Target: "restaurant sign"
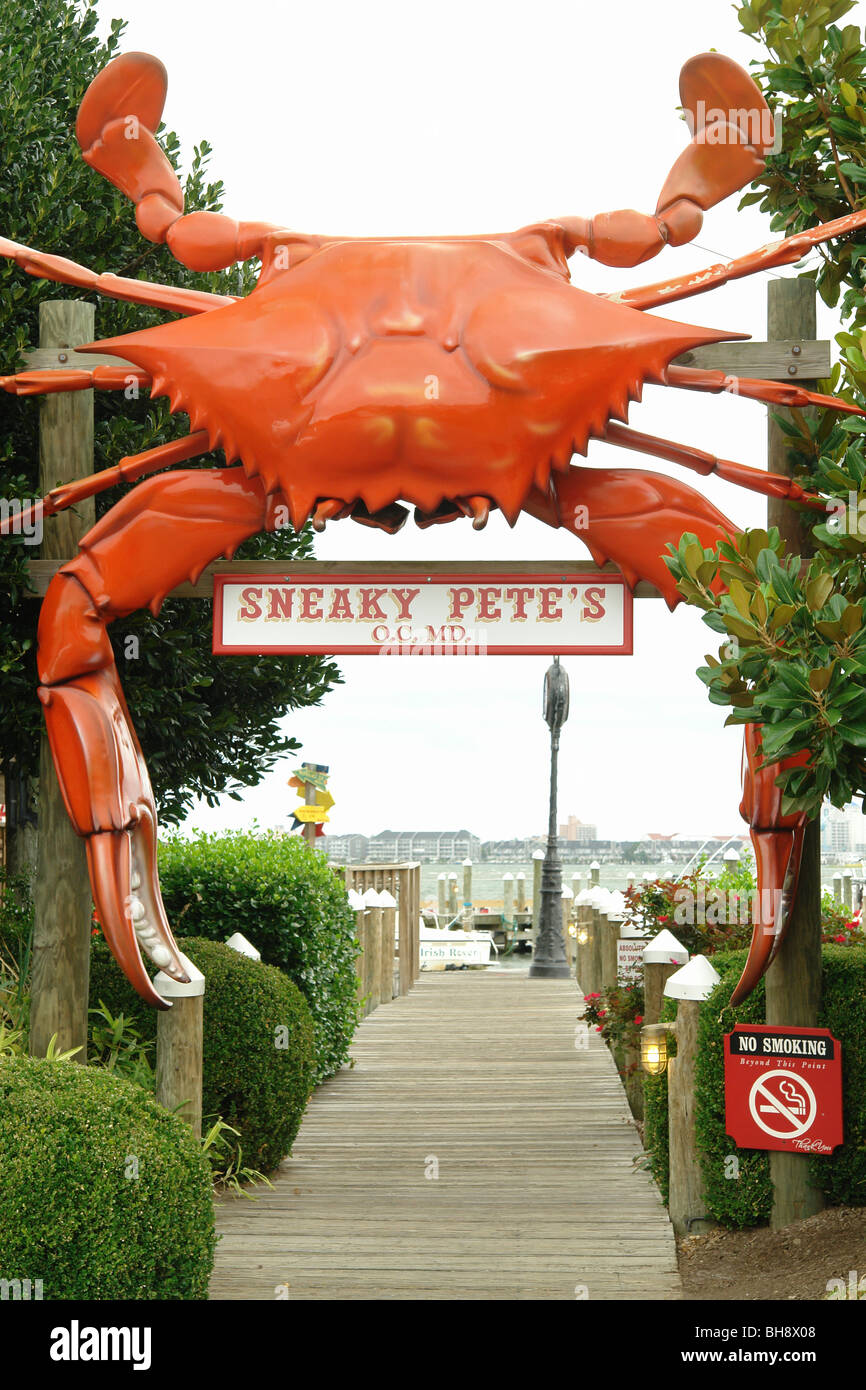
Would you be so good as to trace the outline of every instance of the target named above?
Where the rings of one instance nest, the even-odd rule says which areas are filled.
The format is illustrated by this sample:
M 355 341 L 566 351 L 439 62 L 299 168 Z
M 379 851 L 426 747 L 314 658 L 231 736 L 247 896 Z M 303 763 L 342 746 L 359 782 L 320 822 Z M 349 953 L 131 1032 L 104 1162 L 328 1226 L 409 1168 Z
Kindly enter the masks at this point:
M 439 568 L 428 576 L 421 570 L 375 574 L 330 568 L 325 573 L 214 575 L 213 651 L 225 654 L 263 653 L 431 655 L 557 654 L 561 655 L 632 654 L 632 595 L 621 575 L 610 573 L 523 573 L 487 568 L 483 574 Z

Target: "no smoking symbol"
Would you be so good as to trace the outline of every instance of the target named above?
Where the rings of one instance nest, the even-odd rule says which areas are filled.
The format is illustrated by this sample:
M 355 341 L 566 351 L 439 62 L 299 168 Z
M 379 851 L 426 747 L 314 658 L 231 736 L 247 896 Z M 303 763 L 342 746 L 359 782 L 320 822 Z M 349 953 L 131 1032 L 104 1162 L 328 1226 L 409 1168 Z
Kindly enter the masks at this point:
M 812 1088 L 804 1079 L 785 1070 L 774 1070 L 763 1074 L 753 1083 L 749 1095 L 749 1109 L 756 1124 L 766 1133 L 774 1138 L 795 1139 L 806 1133 L 814 1121 L 817 1110 L 817 1102 Z

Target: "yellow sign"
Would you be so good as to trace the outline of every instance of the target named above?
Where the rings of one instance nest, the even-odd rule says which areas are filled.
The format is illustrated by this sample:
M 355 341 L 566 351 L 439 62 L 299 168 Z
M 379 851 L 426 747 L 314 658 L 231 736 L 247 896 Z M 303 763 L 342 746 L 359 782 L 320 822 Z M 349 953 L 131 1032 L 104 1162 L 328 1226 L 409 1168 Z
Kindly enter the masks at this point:
M 329 821 L 326 809 L 320 806 L 314 805 L 304 805 L 302 804 L 294 809 L 293 814 L 297 820 L 303 823 L 320 823 Z
M 335 804 L 333 796 L 326 790 L 317 790 L 316 795 L 316 805 L 326 811 L 330 809 Z

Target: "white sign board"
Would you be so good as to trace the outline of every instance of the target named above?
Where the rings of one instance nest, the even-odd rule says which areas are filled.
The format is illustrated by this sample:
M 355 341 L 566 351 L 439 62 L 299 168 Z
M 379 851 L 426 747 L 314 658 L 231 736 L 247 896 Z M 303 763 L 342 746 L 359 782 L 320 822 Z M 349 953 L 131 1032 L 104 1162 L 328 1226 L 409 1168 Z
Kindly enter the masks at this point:
M 621 575 L 577 572 L 519 573 L 504 567 L 483 572 L 449 571 L 426 575 L 421 567 L 400 572 L 362 573 L 328 568 L 326 573 L 214 575 L 214 653 L 279 653 L 405 655 L 446 654 L 630 654 L 632 650 L 632 596 Z
M 640 978 L 642 974 L 642 952 L 647 943 L 646 938 L 620 938 L 617 942 L 617 982 L 630 982 Z

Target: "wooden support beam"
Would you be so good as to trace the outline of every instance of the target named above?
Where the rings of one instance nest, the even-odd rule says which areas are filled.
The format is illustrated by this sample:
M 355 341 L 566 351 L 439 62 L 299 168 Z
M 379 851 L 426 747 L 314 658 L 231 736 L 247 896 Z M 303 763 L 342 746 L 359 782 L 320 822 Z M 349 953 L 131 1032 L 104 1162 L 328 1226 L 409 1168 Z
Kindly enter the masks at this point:
M 816 1027 L 821 995 L 821 935 L 820 828 L 816 818 L 806 826 L 797 896 L 784 944 L 766 976 L 766 1021 L 771 1024 Z M 809 1159 L 807 1155 L 770 1151 L 770 1168 L 774 1194 L 771 1224 L 777 1230 L 818 1212 L 824 1205 L 823 1195 L 808 1182 Z M 768 337 L 786 340 L 799 334 L 806 338 L 814 336 L 816 320 L 816 288 L 813 280 L 804 278 L 780 278 L 768 283 Z M 768 524 L 777 526 L 791 553 L 807 556 L 812 553 L 810 519 L 782 500 L 770 499 L 768 506 Z M 775 472 L 790 474 L 789 440 L 770 415 L 768 431 L 768 467 Z
M 41 734 L 37 864 L 34 886 L 34 925 L 29 1045 L 31 1056 L 44 1056 L 53 1035 L 61 1049 L 81 1048 L 75 1060 L 86 1063 L 92 900 L 83 840 L 73 830 L 62 799 L 46 735 Z M 40 488 L 45 493 L 59 484 L 93 473 L 93 392 L 50 394 L 40 404 Z M 75 343 L 92 340 L 95 329 L 95 307 L 80 300 L 49 301 L 40 304 L 40 345 L 56 355 Z M 63 559 L 76 552 L 78 540 L 94 522 L 94 503 L 91 498 L 58 516 L 44 534 L 41 564 L 56 570 Z
M 829 376 L 831 365 L 831 344 L 828 340 L 815 341 L 813 335 L 805 334 L 801 337 L 789 332 L 777 339 L 770 333 L 768 342 L 721 343 L 705 345 L 687 352 L 678 358 L 674 365 L 721 371 L 734 375 L 778 381 L 788 381 L 804 385 Z

